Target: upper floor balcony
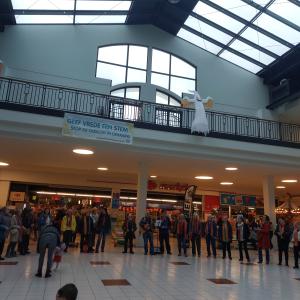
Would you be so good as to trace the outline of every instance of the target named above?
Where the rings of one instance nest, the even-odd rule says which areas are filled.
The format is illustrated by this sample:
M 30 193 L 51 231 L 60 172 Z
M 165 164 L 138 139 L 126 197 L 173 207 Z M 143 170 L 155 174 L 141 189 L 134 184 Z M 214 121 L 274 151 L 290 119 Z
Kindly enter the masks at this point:
M 9 78 L 0 77 L 0 108 L 11 110 L 63 117 L 65 112 L 69 112 L 88 115 L 95 116 L 134 123 L 135 127 L 156 130 L 187 134 L 191 134 L 191 125 L 194 118 L 195 111 L 191 109 L 154 103 L 150 102 L 127 99 L 95 93 L 83 90 L 78 90 L 71 88 Z M 209 124 L 210 132 L 207 137 L 226 139 L 288 147 L 300 148 L 300 125 L 291 124 L 245 116 L 218 112 L 209 110 L 207 116 Z

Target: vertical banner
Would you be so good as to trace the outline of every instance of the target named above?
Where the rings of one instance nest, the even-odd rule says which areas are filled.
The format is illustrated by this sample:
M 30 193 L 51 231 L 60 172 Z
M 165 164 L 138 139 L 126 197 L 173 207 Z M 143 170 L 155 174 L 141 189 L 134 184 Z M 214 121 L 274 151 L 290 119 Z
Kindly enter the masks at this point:
M 193 185 L 187 187 L 185 194 L 183 208 L 184 215 L 189 218 L 192 212 L 193 206 L 193 200 L 196 190 L 197 186 Z
M 120 206 L 120 191 L 113 191 L 112 194 L 112 201 L 111 205 L 112 209 L 118 209 Z

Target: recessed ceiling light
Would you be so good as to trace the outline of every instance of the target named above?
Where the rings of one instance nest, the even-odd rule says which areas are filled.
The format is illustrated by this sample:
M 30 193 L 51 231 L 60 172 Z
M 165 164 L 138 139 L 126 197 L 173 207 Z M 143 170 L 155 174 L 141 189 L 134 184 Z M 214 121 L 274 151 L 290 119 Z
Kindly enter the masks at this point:
M 107 171 L 109 169 L 106 167 L 98 167 L 97 169 L 101 171 Z
M 157 176 L 156 175 L 152 175 L 149 177 L 153 178 L 157 178 Z
M 225 170 L 231 171 L 235 171 L 239 169 L 236 167 L 226 167 Z
M 214 178 L 211 176 L 196 176 L 195 179 L 206 180 L 210 180 Z
M 286 183 L 296 183 L 299 181 L 296 179 L 284 179 L 286 180 L 281 180 L 281 182 Z
M 219 184 L 224 185 L 233 185 L 233 183 L 231 182 L 222 182 Z
M 5 162 L 0 162 L 0 166 L 9 166 L 9 164 Z
M 276 186 L 277 189 L 285 189 L 287 187 L 283 186 Z
M 86 149 L 73 149 L 73 152 L 77 154 L 86 155 L 90 155 L 94 154 L 94 152 L 90 150 Z

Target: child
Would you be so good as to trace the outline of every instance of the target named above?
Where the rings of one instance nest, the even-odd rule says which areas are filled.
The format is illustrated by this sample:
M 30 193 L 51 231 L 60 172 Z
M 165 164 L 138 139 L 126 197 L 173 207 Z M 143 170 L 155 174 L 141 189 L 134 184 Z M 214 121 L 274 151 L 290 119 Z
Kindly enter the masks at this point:
M 55 262 L 56 264 L 55 271 L 57 270 L 62 258 L 62 255 L 65 249 L 66 249 L 66 245 L 65 243 L 61 243 L 60 247 L 56 247 L 56 248 L 54 252 L 53 264 Z

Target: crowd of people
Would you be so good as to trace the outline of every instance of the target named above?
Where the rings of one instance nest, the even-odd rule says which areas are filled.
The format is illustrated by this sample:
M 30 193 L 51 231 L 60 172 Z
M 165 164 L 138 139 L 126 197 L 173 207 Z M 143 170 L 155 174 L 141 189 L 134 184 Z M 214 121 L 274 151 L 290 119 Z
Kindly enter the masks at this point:
M 228 216 L 224 214 L 220 216 L 209 215 L 207 221 L 203 222 L 196 212 L 190 218 L 181 213 L 173 222 L 164 210 L 156 219 L 152 218 L 148 212 L 137 224 L 133 215 L 129 213 L 125 218 L 122 227 L 124 235 L 124 244 L 123 253 L 134 254 L 133 241 L 136 237 L 136 232 L 144 238 L 144 255 L 165 254 L 171 255 L 170 232 L 174 234 L 177 240 L 178 256 L 187 256 L 190 243 L 192 256 L 201 256 L 201 242 L 204 238 L 206 242 L 207 257 L 217 258 L 217 249 L 222 249 L 222 258 L 232 260 L 231 249 L 234 235 L 235 235 L 239 253 L 239 261 L 243 262 L 245 256 L 247 262 L 252 261 L 247 247 L 250 243 L 258 252 L 258 263 L 263 263 L 263 250 L 265 254 L 265 263 L 270 264 L 270 251 L 273 247 L 272 242 L 273 231 L 277 238 L 278 246 L 278 264 L 282 266 L 283 254 L 285 259 L 285 265 L 289 266 L 289 247 L 293 242 L 294 256 L 294 268 L 299 268 L 300 232 L 300 223 L 294 224 L 288 219 L 279 218 L 275 230 L 268 216 L 263 216 L 258 222 L 253 218 L 249 220 L 242 215 L 238 216 L 234 225 L 228 220 Z M 76 246 L 76 236 L 79 235 L 80 239 L 79 248 L 82 253 L 93 253 L 104 252 L 106 239 L 111 230 L 111 220 L 106 207 L 57 210 L 54 216 L 48 207 L 38 213 L 34 213 L 30 205 L 26 204 L 23 209 L 9 210 L 5 207 L 0 210 L 0 260 L 4 260 L 3 251 L 6 258 L 16 257 L 17 252 L 21 255 L 29 254 L 29 242 L 31 234 L 37 242 L 37 251 L 40 255 L 36 277 L 41 277 L 46 251 L 48 257 L 45 277 L 50 277 L 53 261 L 58 268 L 63 253 L 68 251 L 70 247 Z M 154 232 L 158 233 L 159 246 L 154 248 Z M 4 246 L 6 239 L 8 240 L 6 251 L 4 253 Z

